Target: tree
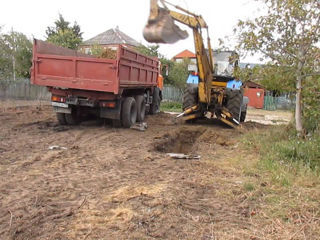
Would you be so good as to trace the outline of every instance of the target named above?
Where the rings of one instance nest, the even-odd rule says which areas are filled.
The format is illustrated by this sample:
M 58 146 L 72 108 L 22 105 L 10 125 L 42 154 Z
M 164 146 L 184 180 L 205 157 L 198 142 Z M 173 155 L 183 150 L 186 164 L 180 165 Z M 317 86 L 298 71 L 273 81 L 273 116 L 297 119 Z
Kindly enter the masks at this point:
M 167 84 L 175 85 L 173 79 L 169 79 L 169 74 L 171 71 L 174 65 L 174 62 L 164 57 L 159 51 L 159 45 L 153 45 L 145 46 L 141 44 L 137 47 L 136 48 L 137 51 L 142 54 L 153 57 L 158 57 L 161 63 L 161 73 L 164 78 L 164 83 Z
M 165 58 L 164 57 L 163 55 L 159 53 L 159 45 L 153 45 L 145 46 L 141 44 L 135 48 L 137 49 L 136 50 L 142 54 L 149 56 L 161 58 Z
M 10 33 L 6 34 L 0 34 L 0 79 L 2 82 L 7 81 L 10 79 L 15 80 L 21 77 L 26 78 L 30 77 L 29 71 L 32 64 L 31 60 L 32 56 L 32 44 L 30 40 L 23 34 L 15 31 L 11 31 Z
M 306 129 L 313 131 L 319 130 L 318 131 L 319 135 L 320 133 L 320 113 L 319 109 L 320 103 L 320 76 L 318 76 L 312 75 L 314 76 L 309 76 L 305 79 L 305 83 L 303 87 L 302 92 L 304 97 L 303 99 L 303 103 L 304 109 L 303 107 L 304 122 Z
M 11 77 L 13 72 L 12 63 L 12 58 L 10 55 L 10 51 L 4 38 L 4 35 L 0 33 L 0 77 L 2 88 L 3 86 L 5 81 L 6 81 Z
M 292 75 L 293 69 L 286 67 L 286 68 L 269 63 L 264 65 L 258 65 L 252 68 L 237 69 L 237 78 L 242 80 L 243 82 L 250 81 L 257 82 L 262 85 L 267 89 L 279 95 L 282 93 L 291 93 L 295 91 L 295 88 L 292 80 L 293 76 Z
M 170 70 L 169 69 L 168 81 L 170 84 L 175 86 L 181 89 L 183 89 L 185 88 L 187 79 L 189 74 L 188 69 L 188 64 L 190 64 L 190 59 L 185 58 L 187 59 L 182 60 L 184 61 L 179 63 L 175 62 L 174 63 Z
M 76 21 L 72 27 L 69 22 L 65 20 L 61 14 L 59 14 L 59 19 L 54 22 L 55 26 L 53 27 L 47 27 L 46 33 L 46 37 L 47 41 L 57 45 L 59 46 L 66 47 L 72 49 L 77 49 L 79 45 L 82 41 L 82 33 L 79 26 Z
M 164 78 L 164 84 L 168 84 L 175 85 L 173 81 L 172 83 L 172 79 L 169 79 L 169 74 L 173 68 L 174 64 L 174 62 L 173 61 L 168 59 L 164 57 L 162 58 L 160 58 L 161 66 L 162 66 L 161 73 Z
M 284 75 L 289 78 L 287 85 L 295 85 L 296 100 L 295 115 L 296 130 L 300 136 L 304 130 L 302 118 L 303 111 L 302 90 L 308 76 L 314 76 L 318 74 L 317 67 L 314 62 L 317 57 L 318 47 L 320 32 L 320 2 L 313 0 L 259 0 L 265 4 L 267 12 L 268 13 L 253 20 L 239 21 L 238 26 L 235 30 L 239 38 L 239 48 L 252 53 L 261 52 L 265 60 L 269 60 L 271 65 L 277 69 L 279 75 Z

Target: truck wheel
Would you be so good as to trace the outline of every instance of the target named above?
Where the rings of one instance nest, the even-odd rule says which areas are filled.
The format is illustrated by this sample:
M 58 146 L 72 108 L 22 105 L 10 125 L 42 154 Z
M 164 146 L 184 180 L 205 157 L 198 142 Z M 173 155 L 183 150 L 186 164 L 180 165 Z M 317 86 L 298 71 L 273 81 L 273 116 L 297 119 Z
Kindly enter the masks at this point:
M 230 112 L 232 115 L 232 117 L 238 121 L 240 121 L 241 109 L 242 102 L 243 96 L 242 91 L 237 90 L 235 91 L 228 91 L 227 94 L 227 102 L 226 107 Z
M 186 109 L 195 105 L 198 103 L 198 85 L 188 84 L 184 91 L 183 98 L 183 110 L 187 110 Z
M 244 111 L 242 113 L 241 111 L 240 122 L 244 122 L 246 118 L 246 113 L 248 112 Z
M 151 106 L 150 104 L 150 108 L 149 113 L 152 115 L 157 113 L 158 111 L 159 113 L 160 107 L 160 100 L 161 102 L 160 93 L 160 89 L 156 87 L 154 90 L 153 96 L 153 100 Z
M 65 116 L 65 113 L 63 113 L 57 112 L 56 115 L 58 121 L 60 125 L 66 125 L 67 124 Z
M 65 117 L 67 124 L 72 125 L 77 125 L 79 123 L 79 119 L 78 116 L 77 111 L 76 109 L 72 109 L 72 110 L 71 114 L 65 114 Z
M 134 124 L 136 123 L 137 115 L 137 107 L 135 99 L 132 97 L 126 97 L 122 105 L 122 110 L 121 114 L 122 120 L 122 124 L 125 128 L 129 128 Z
M 138 95 L 134 97 L 136 98 L 135 99 L 137 107 L 137 122 L 143 122 L 145 117 L 145 109 L 146 111 L 145 99 L 143 95 Z

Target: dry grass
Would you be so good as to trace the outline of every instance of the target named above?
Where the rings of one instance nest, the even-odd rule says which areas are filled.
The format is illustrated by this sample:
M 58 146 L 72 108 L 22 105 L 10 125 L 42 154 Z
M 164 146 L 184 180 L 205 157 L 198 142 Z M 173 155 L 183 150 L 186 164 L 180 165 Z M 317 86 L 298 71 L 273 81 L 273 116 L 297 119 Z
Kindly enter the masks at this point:
M 41 108 L 41 107 L 46 105 L 50 105 L 50 103 L 49 101 L 35 100 L 29 100 L 31 101 L 25 100 L 9 100 L 11 99 L 1 100 L 0 98 L 0 112 L 5 112 L 9 110 L 10 109 L 15 109 L 23 107 L 28 107 Z
M 166 185 L 162 183 L 158 183 L 160 184 L 133 186 L 125 186 L 118 189 L 112 193 L 107 195 L 106 201 L 118 202 L 124 202 L 142 195 L 146 195 L 150 196 L 155 197 L 163 191 L 165 190 L 166 186 Z

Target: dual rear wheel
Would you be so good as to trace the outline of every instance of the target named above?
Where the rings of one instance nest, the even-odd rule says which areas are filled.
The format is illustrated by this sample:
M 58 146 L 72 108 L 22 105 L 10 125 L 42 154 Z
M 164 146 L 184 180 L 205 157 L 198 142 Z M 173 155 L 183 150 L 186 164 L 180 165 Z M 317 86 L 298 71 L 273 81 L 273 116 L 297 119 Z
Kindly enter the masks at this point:
M 121 127 L 121 125 L 124 127 L 128 128 L 135 124 L 136 122 L 140 122 L 144 121 L 145 117 L 146 106 L 144 96 L 142 95 L 138 95 L 134 97 L 126 97 L 123 102 L 122 104 L 121 113 L 121 120 L 116 119 L 112 120 L 112 125 L 115 127 Z M 71 114 L 63 113 L 59 113 L 61 112 L 56 113 L 57 119 L 60 125 L 76 125 L 80 122 L 79 119 L 79 115 L 78 112 L 80 111 L 75 108 L 73 108 L 71 112 Z
M 126 97 L 122 104 L 121 115 L 121 120 L 123 127 L 129 128 L 130 127 L 137 122 L 143 122 L 145 118 L 146 106 L 145 99 L 143 95 L 138 95 L 134 97 Z
M 145 118 L 146 110 L 146 103 L 144 95 L 137 95 L 125 97 L 122 102 L 121 111 L 120 116 L 121 114 L 121 119 L 113 119 L 111 124 L 115 127 L 122 127 L 129 128 L 137 122 L 143 122 Z M 80 109 L 76 108 L 72 108 L 71 114 L 61 113 L 56 113 L 57 119 L 60 125 L 75 125 L 79 123 L 79 117 Z M 159 110 L 161 98 L 160 95 L 160 90 L 156 87 L 153 94 L 153 100 L 149 110 L 149 114 L 156 114 Z
M 56 113 L 57 119 L 60 125 L 77 125 L 79 123 L 79 119 L 78 112 L 76 109 L 72 109 L 71 114 L 62 113 L 58 112 Z

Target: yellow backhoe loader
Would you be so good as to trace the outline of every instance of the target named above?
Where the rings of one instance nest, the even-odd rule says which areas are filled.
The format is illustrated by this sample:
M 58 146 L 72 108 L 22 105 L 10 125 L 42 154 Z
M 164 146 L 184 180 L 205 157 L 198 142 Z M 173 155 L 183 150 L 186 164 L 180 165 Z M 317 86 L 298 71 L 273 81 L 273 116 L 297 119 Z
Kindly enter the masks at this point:
M 191 28 L 193 31 L 198 73 L 198 79 L 197 84 L 188 84 L 183 97 L 183 112 L 178 116 L 183 116 L 186 121 L 194 121 L 205 116 L 211 118 L 216 117 L 231 127 L 235 127 L 245 119 L 247 98 L 243 99 L 243 92 L 242 83 L 234 78 L 232 69 L 237 68 L 239 59 L 237 54 L 226 55 L 226 59 L 214 63 L 210 41 L 208 27 L 202 16 L 193 13 L 187 10 L 163 0 L 150 0 L 150 15 L 146 26 L 143 31 L 143 36 L 148 42 L 155 43 L 173 43 L 188 37 L 188 33 L 180 29 L 175 23 L 175 20 Z M 205 48 L 202 35 L 202 30 L 206 30 L 207 34 L 207 48 Z M 169 6 L 179 10 L 179 12 L 170 10 Z M 221 66 L 225 66 L 224 70 L 221 72 Z M 162 5 L 160 8 L 159 3 Z

